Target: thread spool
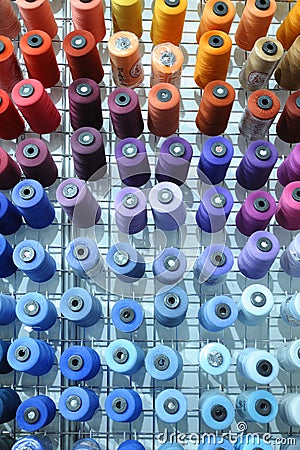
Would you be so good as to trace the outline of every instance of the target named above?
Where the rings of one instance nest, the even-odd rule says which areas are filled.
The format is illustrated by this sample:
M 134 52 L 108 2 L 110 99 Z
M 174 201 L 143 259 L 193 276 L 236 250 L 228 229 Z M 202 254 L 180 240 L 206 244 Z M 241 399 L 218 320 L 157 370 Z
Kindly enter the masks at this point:
M 175 442 L 171 442 L 173 443 L 168 443 L 164 444 L 159 447 L 159 450 L 183 450 L 183 446 Z
M 240 48 L 247 51 L 251 51 L 255 43 L 258 39 L 267 35 L 272 19 L 276 11 L 276 0 L 250 0 L 245 6 L 235 34 L 235 42 Z
M 282 396 L 279 403 L 279 415 L 282 421 L 291 427 L 294 426 L 299 428 L 300 422 L 297 412 L 299 407 L 300 401 L 300 395 L 296 393 L 290 393 Z
M 275 397 L 269 392 L 265 390 L 250 390 L 244 391 L 237 397 L 236 404 L 236 409 L 240 417 L 248 422 L 255 422 L 260 424 L 264 424 L 272 422 L 276 418 L 278 411 L 278 405 Z
M 0 388 L 0 422 L 1 424 L 6 423 L 14 419 L 15 419 L 16 415 L 17 408 L 18 408 L 21 402 L 20 398 L 16 391 L 12 389 L 8 388 Z
M 135 187 L 139 187 L 145 184 L 149 181 L 151 175 L 151 171 L 145 145 L 142 141 L 134 138 L 127 138 L 118 142 L 115 147 L 115 156 L 118 170 L 121 181 L 126 185 Z
M 92 379 L 100 372 L 101 366 L 100 358 L 97 352 L 92 348 L 84 346 L 75 345 L 65 350 L 62 354 L 60 360 L 60 366 L 62 375 L 71 380 L 78 381 L 82 380 L 85 381 Z
M 33 446 L 38 450 L 53 450 L 53 446 L 51 441 L 47 435 L 43 435 L 39 435 L 31 436 L 27 436 L 20 439 L 13 445 L 12 450 L 22 450 L 27 447 L 29 446 L 29 448 Z
M 179 391 L 175 389 L 167 389 L 159 393 L 156 399 L 155 404 L 155 411 L 158 418 L 162 421 L 166 423 L 175 424 L 182 420 L 186 415 L 188 406 L 186 397 Z
M 103 260 L 98 248 L 97 243 L 93 240 L 89 238 L 85 237 L 79 237 L 72 240 L 69 244 L 66 250 L 66 259 L 69 265 L 72 269 L 76 276 L 83 279 L 92 279 L 98 275 L 102 271 L 103 267 Z
M 97 47 L 96 46 L 96 42 L 93 34 L 86 30 L 74 30 L 65 36 L 63 43 L 63 48 L 65 52 L 73 81 L 80 78 L 88 78 L 93 80 L 98 84 L 101 82 L 104 76 L 104 72 Z
M 11 100 L 8 94 L 4 90 L 0 89 L 0 138 L 8 140 L 16 139 L 24 132 L 25 128 L 24 122 Z
M 100 220 L 101 214 L 101 210 L 99 205 L 82 179 L 70 178 L 63 181 L 58 187 L 56 193 L 56 199 L 62 207 L 71 222 L 76 226 L 80 228 L 88 228 L 93 226 Z
M 238 303 L 238 318 L 240 322 L 247 326 L 254 326 L 262 324 L 266 320 L 274 305 L 274 298 L 272 293 L 266 286 L 259 284 L 252 284 L 243 290 L 242 294 Z
M 299 230 L 300 206 L 300 181 L 296 181 L 290 183 L 286 186 L 284 188 L 278 203 L 277 210 L 275 217 L 280 226 L 288 230 Z
M 289 245 L 282 254 L 280 259 L 280 263 L 282 268 L 284 272 L 293 277 L 300 278 L 300 234 L 297 234 Z
M 180 94 L 177 88 L 171 84 L 167 83 L 159 83 L 151 88 L 148 95 L 148 119 L 147 121 L 148 127 L 151 133 L 157 136 L 167 137 L 175 133 L 179 126 L 180 102 Z
M 125 375 L 132 375 L 139 371 L 142 367 L 144 363 L 145 354 L 142 348 L 138 345 L 125 339 L 118 339 L 111 343 L 110 343 L 106 349 L 105 354 L 106 362 L 109 368 L 114 372 L 119 373 Z
M 299 68 L 300 60 L 300 37 L 298 36 L 293 43 L 280 62 L 275 72 L 275 77 L 276 81 L 281 88 L 289 90 L 296 90 L 300 88 Z
M 152 87 L 159 83 L 169 83 L 175 85 L 179 90 L 180 86 L 182 67 L 184 61 L 184 57 L 180 47 L 175 45 L 170 42 L 159 44 L 154 47 L 151 53 L 151 67 L 150 86 Z
M 187 268 L 187 259 L 184 253 L 179 249 L 172 247 L 166 247 L 156 258 L 153 263 L 152 268 L 153 274 L 157 281 L 163 284 L 168 285 L 174 285 L 178 283 L 184 276 Z
M 289 154 L 284 160 L 279 167 L 277 171 L 277 176 L 278 180 L 281 184 L 281 185 L 285 186 L 291 182 L 295 181 L 300 180 L 300 144 L 297 144 L 292 150 Z
M 94 439 L 88 438 L 84 438 L 75 442 L 74 447 L 73 445 L 72 450 L 100 450 L 100 446 L 98 444 Z
M 198 447 L 198 450 L 217 450 L 218 448 L 222 448 L 222 450 L 234 450 L 235 447 L 226 439 L 222 438 L 224 437 L 215 436 L 213 443 L 211 443 L 211 440 L 209 436 L 205 436 L 202 438 L 201 436 L 201 442 Z
M 184 290 L 177 286 L 176 286 L 166 291 L 164 290 L 157 293 L 154 300 L 154 316 L 157 321 L 163 326 L 172 328 L 178 326 L 184 322 L 186 315 L 188 307 L 188 295 Z
M 8 435 L 9 436 L 5 435 L 7 436 L 0 438 L 0 449 L 3 450 L 8 450 L 12 449 L 13 443 L 14 445 L 14 440 Z
M 227 274 L 231 269 L 233 265 L 234 261 L 233 255 L 231 251 L 228 247 L 218 244 L 212 244 L 206 248 L 202 254 L 198 257 L 194 265 L 194 275 L 197 282 L 201 284 L 204 283 L 209 286 L 217 285 L 224 282 L 226 278 Z
M 21 171 L 18 165 L 3 148 L 0 147 L 0 189 L 4 190 L 8 190 L 14 187 L 19 181 L 21 177 Z
M 16 158 L 26 178 L 30 178 L 36 180 L 44 187 L 51 186 L 56 180 L 58 176 L 58 169 L 54 160 L 45 142 L 40 139 L 34 138 L 28 138 L 21 141 L 16 148 Z
M 281 42 L 285 50 L 289 49 L 299 34 L 298 25 L 300 18 L 300 6 L 298 2 L 296 2 L 283 21 L 277 30 L 276 34 L 276 38 Z
M 276 202 L 274 198 L 267 192 L 259 190 L 251 193 L 247 197 L 242 206 L 238 212 L 236 216 L 236 225 L 239 231 L 246 236 L 250 236 L 256 231 L 262 230 L 266 229 L 276 211 Z
M 11 324 L 16 318 L 16 311 L 15 313 L 16 306 L 16 302 L 14 298 L 8 295 L 2 294 L 0 294 L 0 326 L 5 326 Z
M 300 324 L 300 310 L 299 308 L 300 302 L 299 303 L 300 298 L 300 293 L 296 293 L 290 296 L 289 296 L 282 302 L 280 310 L 281 316 L 285 323 L 290 326 L 299 326 Z
M 210 428 L 217 430 L 222 430 L 228 428 L 232 423 L 234 419 L 235 413 L 233 405 L 229 397 L 217 390 L 208 390 L 201 394 L 200 399 L 199 406 L 202 419 L 205 424 Z
M 56 406 L 54 402 L 50 397 L 43 395 L 39 395 L 30 398 L 21 403 L 16 413 L 16 419 L 17 423 L 20 428 L 30 432 L 36 431 L 43 427 L 48 425 L 54 420 L 56 413 Z
M 0 36 L 0 88 L 7 92 L 9 94 L 11 93 L 15 84 L 22 80 L 23 76 L 19 63 L 15 54 L 13 44 L 9 38 L 4 36 Z
M 121 87 L 123 88 L 118 88 L 111 92 L 108 98 L 108 105 L 111 119 L 114 131 L 117 137 L 121 139 L 128 138 L 136 138 L 142 134 L 144 127 L 138 96 L 132 89 Z
M 114 326 L 120 331 L 126 333 L 131 333 L 137 331 L 141 326 L 144 320 L 144 311 L 141 305 L 137 302 L 131 299 L 122 299 L 115 303 L 112 309 L 111 314 L 111 319 Z
M 278 153 L 276 147 L 268 141 L 262 140 L 257 140 L 249 145 L 236 171 L 236 178 L 239 184 L 244 188 L 250 190 L 254 190 L 261 189 L 266 184 L 278 158 Z
M 40 134 L 47 134 L 56 130 L 59 126 L 61 121 L 61 117 L 59 112 L 50 97 L 45 90 L 41 82 L 33 79 L 28 79 L 21 81 L 15 85 L 12 91 L 12 99 L 19 109 L 34 132 Z
M 84 127 L 76 130 L 71 137 L 71 145 L 75 171 L 78 177 L 86 181 L 94 181 L 103 177 L 107 169 L 105 152 L 103 139 L 101 133 L 93 127 Z
M 0 276 L 1 278 L 5 278 L 10 276 L 16 272 L 17 268 L 13 260 L 13 250 L 11 246 L 7 240 L 6 240 L 2 234 L 0 234 L 0 255 L 1 261 L 0 272 Z
M 114 33 L 121 31 L 128 31 L 135 34 L 139 38 L 141 38 L 143 32 L 142 23 L 142 2 L 139 0 L 113 0 L 111 4 L 112 11 L 113 29 Z
M 248 437 L 242 436 L 241 441 L 236 447 L 237 450 L 254 450 L 258 448 L 262 450 L 272 450 L 273 446 L 265 442 L 257 436 L 253 437 L 253 442 L 249 442 L 249 441 Z
M 19 321 L 34 330 L 39 331 L 44 331 L 49 329 L 55 324 L 57 317 L 57 312 L 55 307 L 53 303 L 43 295 L 39 293 L 35 292 L 29 292 L 21 297 L 18 301 L 16 307 L 16 314 Z
M 50 4 L 49 0 L 36 0 L 32 1 L 24 0 L 17 0 L 17 5 L 23 19 L 25 25 L 28 31 L 35 30 L 41 30 L 49 34 L 52 39 L 56 36 L 58 31 L 58 27 L 53 14 Z
M 115 389 L 107 396 L 105 403 L 105 409 L 108 417 L 112 420 L 116 422 L 132 422 L 137 419 L 140 415 L 142 411 L 142 403 L 141 399 L 139 395 L 135 390 L 127 389 Z
M 300 340 L 298 339 L 291 342 L 285 344 L 279 347 L 277 351 L 277 359 L 281 368 L 286 371 L 290 373 L 295 373 L 299 372 L 300 368 L 300 361 L 299 357 L 300 353 Z
M 61 415 L 66 419 L 72 421 L 76 421 L 85 422 L 91 420 L 95 414 L 99 407 L 99 400 L 97 394 L 93 390 L 86 388 L 80 387 L 74 386 L 76 387 L 70 387 L 64 390 L 59 400 L 59 405 L 58 405 Z
M 166 231 L 170 231 L 178 229 L 185 223 L 186 217 L 186 209 L 183 200 L 183 195 L 181 190 L 175 183 L 168 182 L 157 183 L 150 191 L 149 196 L 149 201 L 156 227 Z
M 226 373 L 230 366 L 231 362 L 231 356 L 229 351 L 227 347 L 222 344 L 216 342 L 212 342 L 205 345 L 200 349 L 199 356 L 199 364 L 201 369 L 205 372 L 214 376 L 218 376 Z
M 233 325 L 236 320 L 238 316 L 238 309 L 237 305 L 230 297 L 223 295 L 218 295 L 207 301 L 200 307 L 198 314 L 199 321 L 201 326 L 207 330 L 213 332 L 218 332 L 223 330 Z
M 300 94 L 297 92 L 293 92 L 288 98 L 283 109 L 276 126 L 276 131 L 279 138 L 284 141 L 288 143 L 295 143 L 299 142 L 300 138 L 300 132 L 297 130 L 300 117 Z
M 118 229 L 123 233 L 128 234 L 133 234 L 138 233 L 144 229 L 147 225 L 147 200 L 145 194 L 140 189 L 132 187 L 127 187 L 120 190 L 117 194 L 114 201 L 115 211 L 115 218 Z
M 209 233 L 214 233 L 222 230 L 224 227 L 229 216 L 233 206 L 234 200 L 230 191 L 222 187 L 213 187 L 205 191 L 196 214 L 196 221 L 200 229 L 201 229 Z
M 139 42 L 138 38 L 135 34 L 128 31 L 119 31 L 111 36 L 108 42 L 108 48 L 112 70 L 112 74 L 114 82 L 117 86 L 121 87 L 134 88 L 140 85 L 144 79 L 144 70 L 141 61 L 141 57 L 139 47 Z
M 7 357 L 7 353 L 10 343 L 10 342 L 0 340 L 0 374 L 5 374 L 9 373 L 13 370 L 11 366 L 8 364 Z M 1 449 L 1 444 L 0 447 Z
M 174 379 L 181 373 L 183 366 L 183 360 L 181 354 L 176 350 L 164 345 L 159 345 L 149 350 L 146 356 L 145 360 L 145 364 L 146 370 L 150 375 L 153 379 L 161 381 L 166 381 Z
M 90 327 L 94 325 L 101 319 L 102 315 L 102 309 L 100 301 L 96 297 L 92 296 L 89 292 L 82 288 L 71 288 L 64 293 L 61 299 L 60 304 L 60 310 L 62 315 L 68 320 L 73 322 L 77 325 L 83 327 Z
M 82 30 L 86 30 L 93 34 L 96 42 L 97 43 L 101 42 L 104 38 L 106 33 L 106 29 L 104 15 L 104 9 L 102 0 L 91 0 L 83 2 L 80 0 L 71 0 L 70 4 L 71 4 L 72 21 L 75 29 Z
M 19 33 L 21 29 L 21 25 L 14 8 L 10 0 L 3 0 L 1 7 L 0 31 L 0 35 L 4 35 L 11 39 L 16 38 Z
M 229 34 L 230 29 L 235 15 L 235 7 L 233 3 L 229 0 L 209 0 L 204 7 L 199 25 L 196 36 L 197 43 L 199 43 L 200 37 L 206 32 L 212 30 L 219 30 Z
M 279 371 L 279 365 L 277 360 L 275 356 L 266 351 L 253 348 L 246 348 L 238 354 L 237 361 L 237 369 L 241 376 L 247 379 L 252 381 L 257 384 L 265 385 L 269 384 L 277 378 Z
M 46 251 L 40 243 L 34 240 L 24 240 L 15 247 L 13 254 L 13 260 L 15 265 L 26 275 L 33 281 L 40 283 L 45 282 L 51 279 L 54 275 L 56 271 L 56 263 L 53 257 L 48 253 Z
M 102 110 L 101 103 L 100 88 L 94 80 L 86 78 L 79 78 L 71 83 L 68 89 L 69 108 L 71 125 L 74 130 L 84 127 L 92 127 L 100 130 L 103 124 Z
M 202 149 L 197 169 L 198 176 L 203 183 L 216 185 L 225 179 L 227 171 L 234 153 L 233 144 L 228 140 L 220 136 L 212 137 L 206 140 Z
M 178 46 L 181 42 L 187 6 L 187 0 L 156 0 L 155 2 L 152 21 L 150 36 L 153 43 L 155 45 L 162 43 L 169 42 Z
M 117 450 L 145 450 L 145 448 L 140 442 L 133 440 L 126 440 L 120 444 Z
M 8 235 L 16 233 L 20 228 L 22 224 L 22 217 L 18 210 L 12 203 L 4 194 L 0 193 L 0 233 L 3 235 Z
M 204 33 L 200 38 L 196 61 L 194 76 L 195 83 L 202 89 L 210 82 L 216 80 L 225 81 L 229 64 L 232 44 L 231 37 L 222 31 L 212 30 Z
M 108 251 L 106 258 L 106 262 L 110 270 L 115 274 L 117 278 L 125 283 L 132 283 L 137 281 L 143 277 L 145 272 L 145 261 L 143 256 L 133 247 L 129 244 L 125 243 L 117 243 L 111 247 Z

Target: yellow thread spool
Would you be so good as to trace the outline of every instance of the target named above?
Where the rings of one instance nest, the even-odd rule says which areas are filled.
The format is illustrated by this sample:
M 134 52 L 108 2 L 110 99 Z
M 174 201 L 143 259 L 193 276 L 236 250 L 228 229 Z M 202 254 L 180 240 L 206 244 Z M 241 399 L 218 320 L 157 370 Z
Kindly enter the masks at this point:
M 169 83 L 175 85 L 179 89 L 180 85 L 181 75 L 184 58 L 183 54 L 180 48 L 168 42 L 169 43 L 160 44 L 154 47 L 151 54 L 151 74 L 150 81 L 151 87 L 159 83 Z
M 141 37 L 143 32 L 142 25 L 142 7 L 141 0 L 111 0 L 113 24 L 114 33 L 121 31 L 128 31 L 133 33 L 139 38 Z
M 178 46 L 181 42 L 184 23 L 187 6 L 187 0 L 156 0 L 154 8 L 151 30 L 151 39 L 154 45 L 167 42 L 170 42 Z
M 298 0 L 297 2 L 286 17 L 283 22 L 278 29 L 276 34 L 276 38 L 280 41 L 286 51 L 289 49 L 296 38 L 300 33 L 300 29 L 299 25 L 300 21 L 300 1 Z
M 283 58 L 280 62 L 275 72 L 275 78 L 279 86 L 284 89 L 291 90 L 296 90 L 300 89 L 300 35 L 295 40 L 292 45 Z

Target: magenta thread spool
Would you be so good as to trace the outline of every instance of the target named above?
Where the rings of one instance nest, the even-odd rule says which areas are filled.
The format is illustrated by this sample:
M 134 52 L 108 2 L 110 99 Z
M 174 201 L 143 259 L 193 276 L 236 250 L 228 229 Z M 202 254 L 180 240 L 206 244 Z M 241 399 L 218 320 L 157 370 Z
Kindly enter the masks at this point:
M 277 176 L 278 180 L 281 184 L 281 185 L 285 186 L 291 182 L 300 180 L 300 144 L 297 144 L 291 152 L 283 162 L 282 162 L 277 171 Z
M 122 139 L 129 137 L 134 137 L 136 138 L 142 134 L 144 127 L 138 96 L 136 92 L 129 88 L 122 87 L 114 90 L 108 97 L 108 105 L 113 126 L 116 136 Z
M 153 264 L 152 270 L 156 280 L 163 284 L 170 285 L 177 284 L 181 280 L 185 273 L 187 266 L 187 260 L 185 254 L 179 249 L 172 247 L 167 247 L 160 253 L 154 261 Z
M 99 205 L 91 193 L 83 180 L 72 178 L 63 181 L 57 188 L 56 195 L 57 200 L 64 210 L 70 220 L 76 226 L 80 228 L 88 228 L 95 225 L 100 220 L 101 214 L 101 210 Z
M 234 261 L 233 255 L 230 249 L 226 246 L 219 244 L 212 244 L 206 248 L 202 254 L 198 257 L 195 263 L 193 268 L 194 274 L 196 280 L 199 284 L 206 283 L 206 285 L 211 286 L 219 284 L 224 282 L 226 278 L 228 273 L 231 269 L 233 265 Z
M 191 144 L 184 139 L 177 136 L 173 136 L 164 141 L 161 147 L 155 171 L 156 179 L 160 182 L 169 181 L 167 182 L 172 182 L 178 185 L 184 184 L 187 178 L 193 153 Z
M 133 187 L 127 187 L 120 190 L 117 194 L 114 201 L 115 209 L 115 219 L 119 230 L 126 234 L 133 234 L 138 233 L 146 227 L 147 223 L 147 200 L 145 194 L 140 189 Z
M 21 167 L 25 177 L 39 181 L 42 186 L 45 187 L 51 186 L 56 180 L 58 175 L 58 169 L 50 152 L 45 142 L 37 138 L 28 138 L 19 143 L 16 148 L 16 157 L 17 161 Z
M 300 181 L 296 181 L 290 183 L 284 188 L 280 198 L 278 204 L 277 210 L 275 215 L 276 219 L 280 226 L 288 230 L 300 230 Z
M 262 230 L 266 229 L 271 219 L 276 211 L 276 202 L 272 195 L 265 191 L 259 190 L 249 194 L 236 216 L 236 225 L 239 231 L 244 235 L 249 236 L 256 231 Z
M 103 124 L 103 120 L 101 104 L 100 87 L 94 80 L 86 78 L 78 78 L 68 88 L 69 107 L 71 127 L 75 130 L 84 127 L 92 127 L 98 130 L 100 130 Z
M 280 247 L 277 237 L 267 231 L 257 231 L 252 234 L 243 248 L 238 258 L 238 265 L 239 269 L 243 275 L 251 279 L 258 279 L 263 277 L 267 274 L 278 254 Z
M 239 184 L 246 189 L 253 190 L 262 188 L 268 180 L 274 166 L 278 158 L 278 153 L 276 147 L 268 141 L 258 140 L 249 145 L 246 152 L 239 165 L 236 171 L 236 177 Z
M 90 127 L 84 127 L 76 130 L 71 137 L 71 145 L 75 171 L 78 177 L 86 181 L 89 180 L 94 181 L 103 177 L 107 169 L 105 152 L 103 140 L 101 133 L 97 129 Z
M 154 186 L 150 191 L 149 196 L 149 200 L 156 227 L 166 231 L 170 231 L 178 229 L 185 223 L 186 217 L 186 209 L 183 200 L 183 195 L 181 189 L 176 184 L 168 182 L 162 182 Z
M 231 211 L 233 206 L 234 201 L 230 191 L 222 187 L 210 187 L 204 194 L 199 206 L 198 210 L 196 214 L 196 220 L 199 227 L 203 230 L 209 233 L 214 233 L 219 231 L 223 229 Z
M 300 234 L 297 234 L 296 236 L 282 254 L 280 259 L 280 263 L 283 270 L 285 272 L 290 276 L 300 278 Z
M 139 187 L 146 184 L 150 180 L 151 172 L 149 162 L 145 146 L 143 142 L 135 138 L 127 138 L 118 142 L 115 148 L 115 156 L 121 181 L 128 186 Z

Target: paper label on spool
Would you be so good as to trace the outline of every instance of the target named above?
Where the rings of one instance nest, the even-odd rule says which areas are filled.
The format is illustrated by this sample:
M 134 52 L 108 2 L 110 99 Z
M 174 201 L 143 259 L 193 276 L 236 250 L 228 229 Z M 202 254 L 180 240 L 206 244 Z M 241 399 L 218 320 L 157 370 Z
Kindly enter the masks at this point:
M 259 87 L 264 85 L 267 81 L 269 76 L 268 73 L 260 72 L 254 72 L 256 71 L 249 73 L 248 78 L 249 84 L 250 84 L 255 87 Z
M 142 65 L 140 60 L 139 60 L 131 67 L 130 72 L 130 74 L 132 78 L 137 78 L 141 75 L 143 68 L 142 70 Z

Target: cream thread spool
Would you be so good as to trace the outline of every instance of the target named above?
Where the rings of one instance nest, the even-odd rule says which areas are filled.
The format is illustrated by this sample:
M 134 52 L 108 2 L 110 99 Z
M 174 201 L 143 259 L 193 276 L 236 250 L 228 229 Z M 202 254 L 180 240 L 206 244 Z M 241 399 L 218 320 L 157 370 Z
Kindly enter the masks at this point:
M 281 88 L 289 90 L 296 90 L 300 89 L 300 35 L 295 40 L 290 48 L 280 62 L 275 72 L 275 77 L 276 81 Z

